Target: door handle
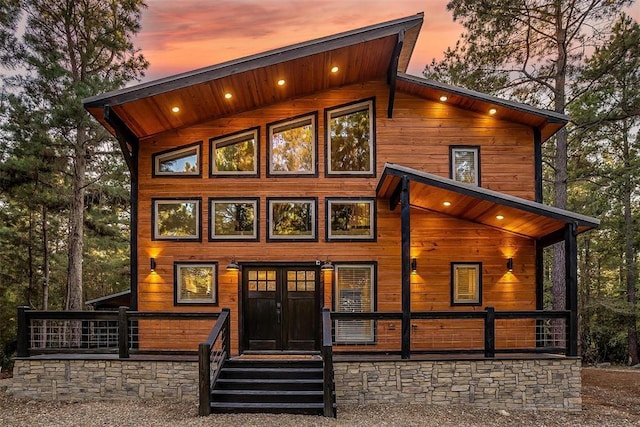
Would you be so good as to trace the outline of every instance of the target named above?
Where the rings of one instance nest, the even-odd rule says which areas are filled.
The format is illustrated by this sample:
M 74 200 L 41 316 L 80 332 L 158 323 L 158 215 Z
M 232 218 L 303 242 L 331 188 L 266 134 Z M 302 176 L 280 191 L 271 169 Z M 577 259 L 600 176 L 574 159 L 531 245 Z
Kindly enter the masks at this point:
M 276 305 L 276 310 L 277 324 L 280 324 L 281 322 L 281 303 L 277 302 Z

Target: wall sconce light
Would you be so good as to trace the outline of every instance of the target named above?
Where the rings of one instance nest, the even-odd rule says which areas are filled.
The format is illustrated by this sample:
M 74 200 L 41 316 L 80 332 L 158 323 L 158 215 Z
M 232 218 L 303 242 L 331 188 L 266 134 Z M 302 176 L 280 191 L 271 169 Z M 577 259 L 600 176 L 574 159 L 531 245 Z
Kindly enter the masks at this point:
M 416 258 L 412 258 L 411 261 L 411 273 L 413 274 L 417 274 L 417 260 Z
M 327 258 L 321 267 L 321 271 L 325 272 L 328 271 L 333 271 L 334 269 L 334 267 L 330 260 Z
M 226 266 L 226 270 L 229 271 L 236 271 L 236 272 L 240 270 L 240 266 L 237 263 L 234 256 L 233 258 L 232 256 L 230 263 Z
M 151 257 L 150 260 L 150 270 L 151 272 L 155 272 L 156 268 L 156 262 L 155 258 Z
M 508 258 L 506 265 L 508 271 L 511 272 L 513 271 L 513 258 Z

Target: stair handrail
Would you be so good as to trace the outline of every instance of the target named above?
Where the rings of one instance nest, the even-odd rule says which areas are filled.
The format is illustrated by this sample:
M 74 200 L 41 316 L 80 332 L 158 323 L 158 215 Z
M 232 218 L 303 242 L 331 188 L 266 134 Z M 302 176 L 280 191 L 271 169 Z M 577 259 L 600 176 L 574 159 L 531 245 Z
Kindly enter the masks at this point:
M 323 399 L 324 405 L 323 416 L 336 418 L 335 405 L 335 388 L 333 362 L 333 343 L 332 328 L 331 313 L 329 309 L 325 307 L 322 310 L 322 348 L 323 370 Z
M 223 308 L 221 313 L 206 340 L 204 343 L 199 344 L 198 350 L 199 372 L 199 408 L 198 412 L 200 416 L 208 416 L 211 412 L 211 391 L 217 379 L 224 362 L 229 358 L 231 341 L 230 338 L 230 308 Z M 215 368 L 212 373 L 211 365 L 215 363 Z

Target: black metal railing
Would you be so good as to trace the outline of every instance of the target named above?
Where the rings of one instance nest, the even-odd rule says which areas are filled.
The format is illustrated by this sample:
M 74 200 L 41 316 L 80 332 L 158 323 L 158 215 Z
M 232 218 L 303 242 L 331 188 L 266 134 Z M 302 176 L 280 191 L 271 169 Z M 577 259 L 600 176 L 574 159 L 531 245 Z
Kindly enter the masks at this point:
M 199 408 L 198 412 L 200 416 L 208 416 L 211 412 L 211 391 L 214 386 L 224 362 L 229 358 L 231 349 L 230 328 L 230 309 L 224 308 L 217 321 L 204 343 L 199 344 L 198 350 L 199 368 Z
M 194 330 L 194 320 L 202 324 L 200 328 L 203 332 L 203 336 L 209 331 L 214 320 L 218 317 L 219 313 L 189 313 L 128 311 L 127 307 L 122 307 L 117 311 L 43 311 L 31 310 L 27 307 L 18 307 L 17 357 L 28 357 L 32 355 L 45 353 L 104 354 L 118 354 L 120 358 L 128 358 L 131 353 L 196 353 L 195 345 L 192 351 L 173 346 L 177 337 L 184 337 L 184 320 L 189 322 L 189 329 Z M 141 335 L 148 337 L 147 344 L 141 346 Z
M 335 406 L 335 390 L 333 366 L 333 350 L 332 327 L 331 314 L 329 308 L 323 308 L 322 313 L 322 348 L 323 370 L 323 389 L 324 393 L 323 398 L 324 405 L 323 414 L 327 417 L 336 417 Z

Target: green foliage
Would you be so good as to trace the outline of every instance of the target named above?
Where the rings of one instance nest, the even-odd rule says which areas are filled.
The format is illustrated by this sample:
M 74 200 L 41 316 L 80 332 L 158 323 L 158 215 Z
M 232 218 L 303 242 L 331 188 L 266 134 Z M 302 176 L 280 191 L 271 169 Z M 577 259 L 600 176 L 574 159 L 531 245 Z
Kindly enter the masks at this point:
M 363 111 L 359 111 L 332 118 L 330 122 L 331 156 L 331 171 L 335 172 L 366 171 L 370 170 L 371 158 L 371 128 L 370 124 L 369 109 Z

